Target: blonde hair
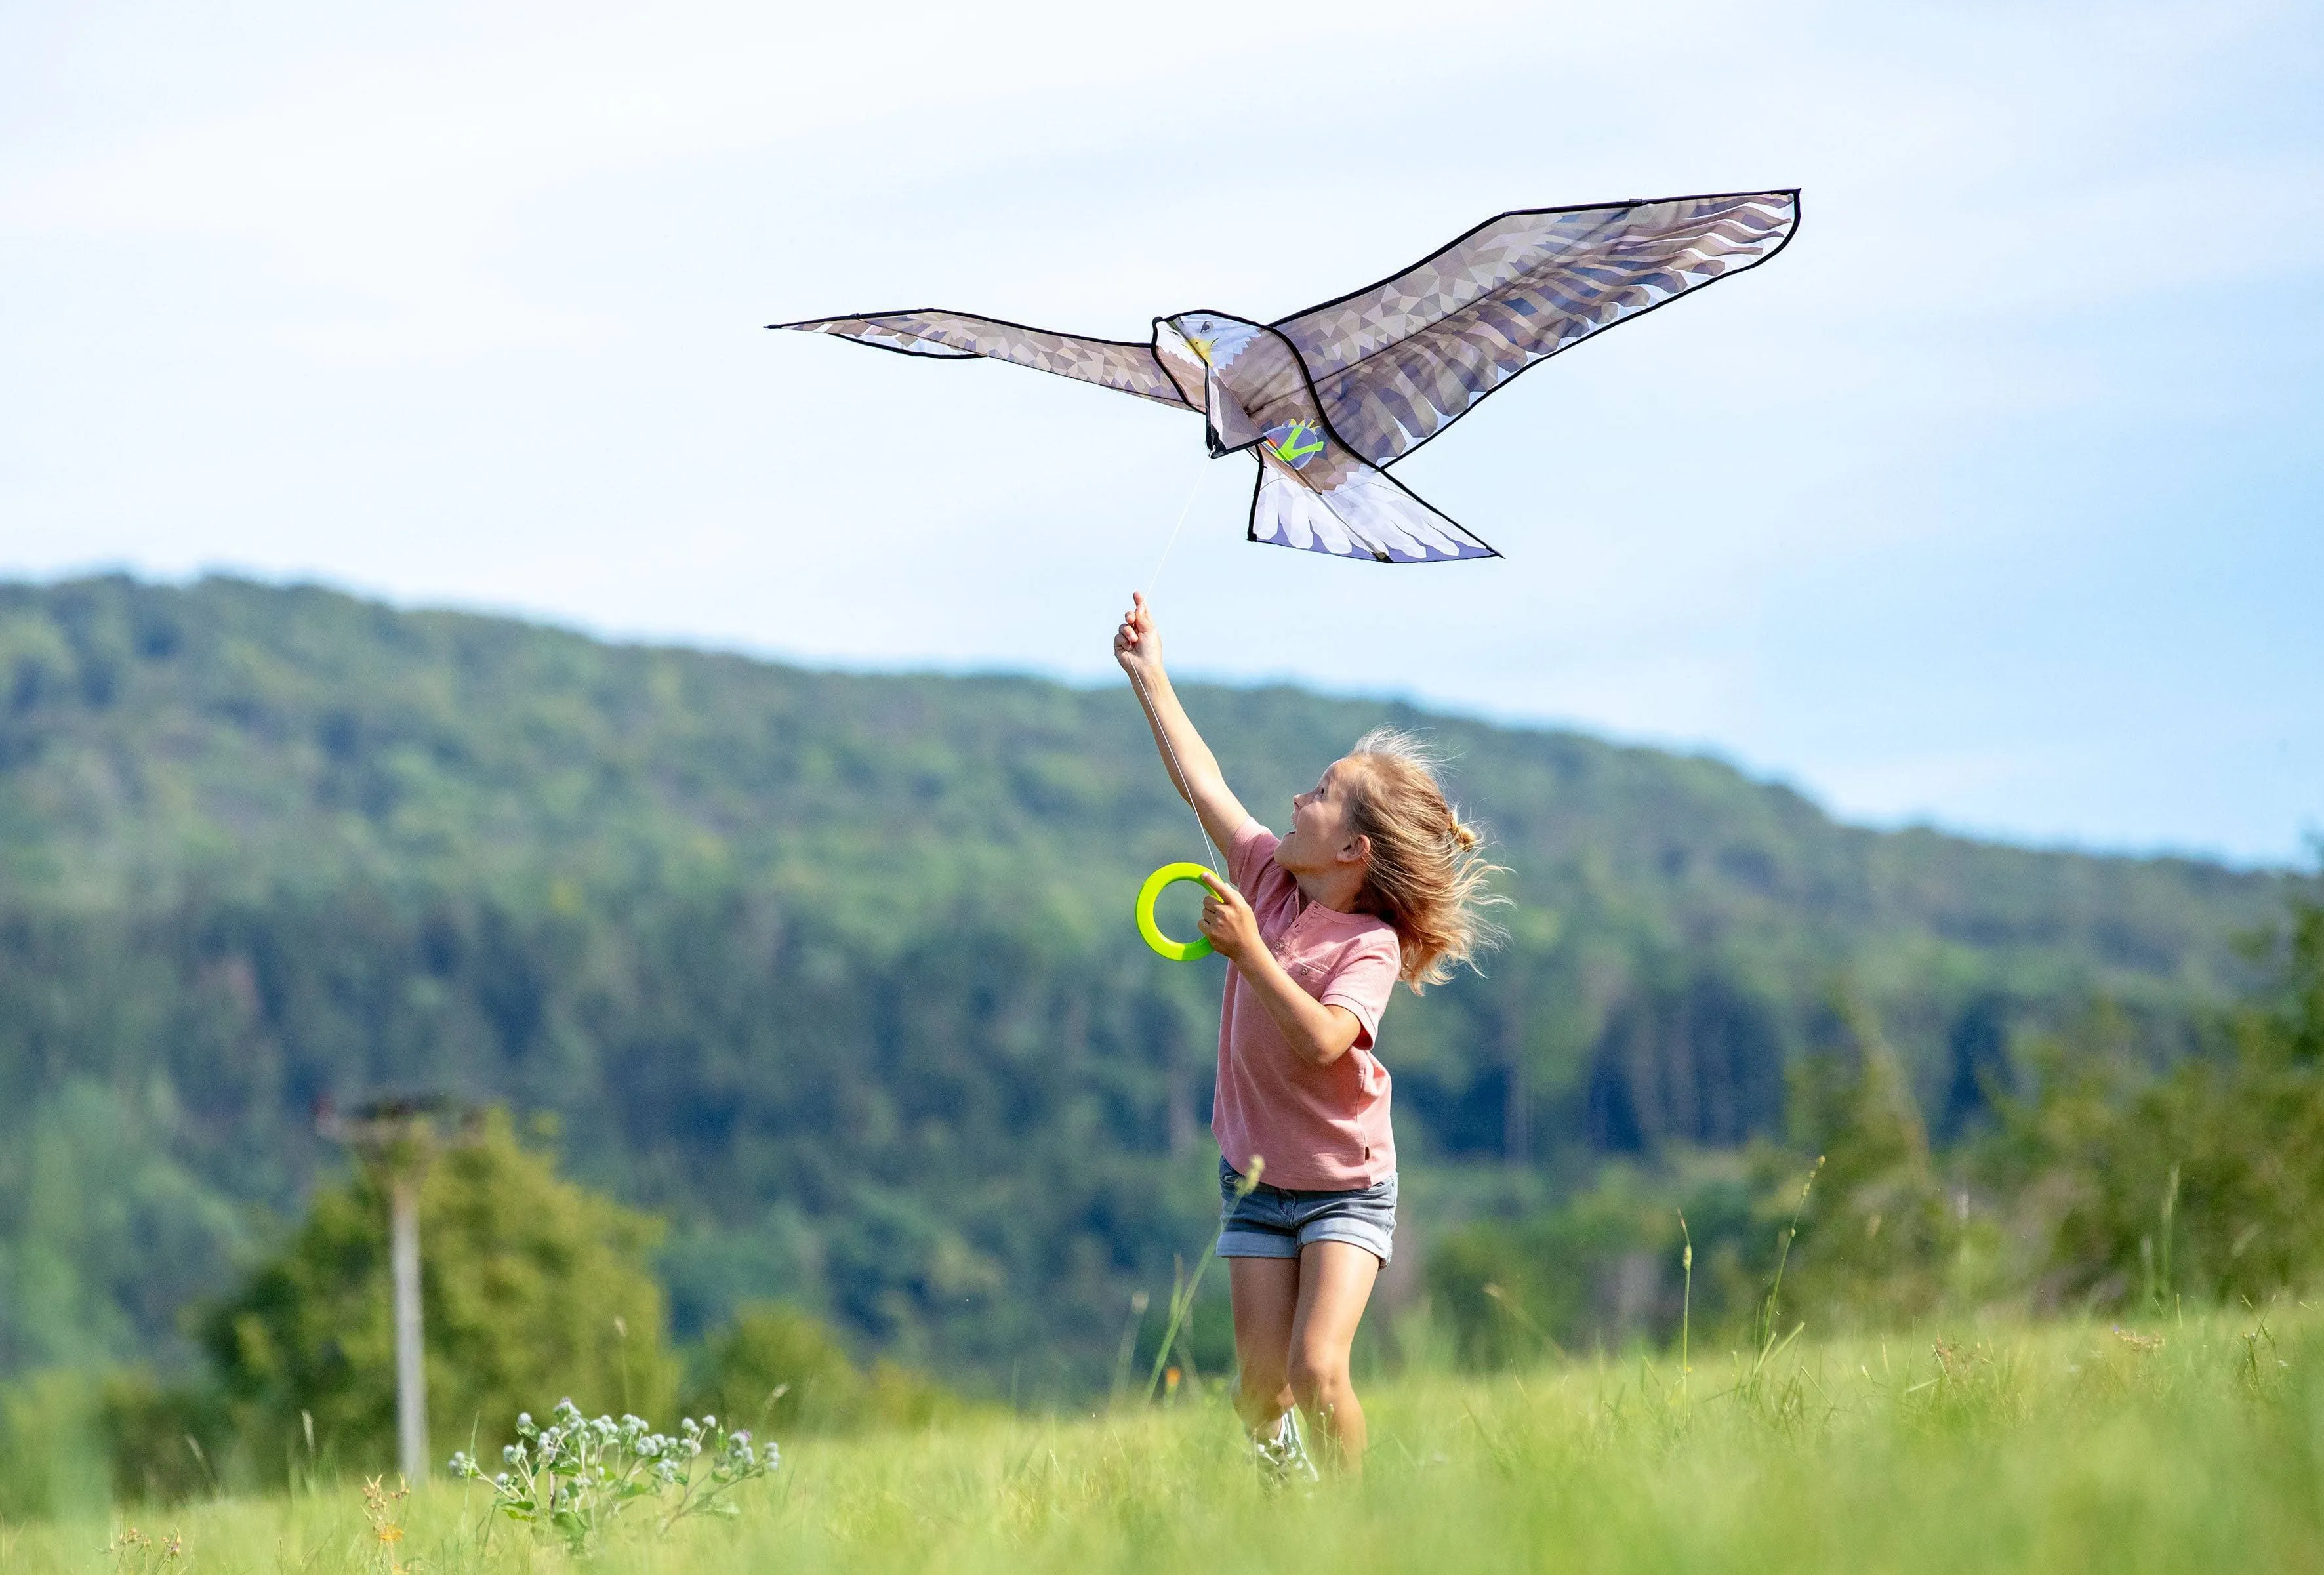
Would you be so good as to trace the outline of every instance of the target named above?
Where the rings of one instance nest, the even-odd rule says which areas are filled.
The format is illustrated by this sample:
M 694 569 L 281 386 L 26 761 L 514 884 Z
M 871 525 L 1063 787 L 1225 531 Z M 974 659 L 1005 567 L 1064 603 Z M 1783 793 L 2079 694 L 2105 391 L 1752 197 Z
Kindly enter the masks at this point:
M 1370 857 L 1360 907 L 1387 921 L 1398 934 L 1402 956 L 1400 977 L 1416 993 L 1449 980 L 1461 965 L 1475 968 L 1477 954 L 1502 941 L 1504 932 L 1478 911 L 1509 900 L 1484 889 L 1491 876 L 1507 871 L 1483 857 L 1481 832 L 1462 823 L 1438 779 L 1440 757 L 1425 741 L 1406 732 L 1383 726 L 1360 738 L 1349 758 L 1357 767 L 1348 802 L 1351 829 L 1370 839 Z

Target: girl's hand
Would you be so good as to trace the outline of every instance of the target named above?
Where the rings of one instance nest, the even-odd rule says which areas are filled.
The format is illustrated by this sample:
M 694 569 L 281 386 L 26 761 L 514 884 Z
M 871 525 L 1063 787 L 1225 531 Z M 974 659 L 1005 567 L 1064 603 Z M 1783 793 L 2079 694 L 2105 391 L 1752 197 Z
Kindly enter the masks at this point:
M 1238 963 L 1266 950 L 1252 907 L 1237 889 L 1205 874 L 1203 882 L 1207 889 L 1199 927 L 1217 953 Z
M 1159 676 L 1163 669 L 1161 640 L 1151 611 L 1141 593 L 1134 593 L 1132 608 L 1125 613 L 1114 637 L 1113 650 L 1118 663 L 1134 678 Z

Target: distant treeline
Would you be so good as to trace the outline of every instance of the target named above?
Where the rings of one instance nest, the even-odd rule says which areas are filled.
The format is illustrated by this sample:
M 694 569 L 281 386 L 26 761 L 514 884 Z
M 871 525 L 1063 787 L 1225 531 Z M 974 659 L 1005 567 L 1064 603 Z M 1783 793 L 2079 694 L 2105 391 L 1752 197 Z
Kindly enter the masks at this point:
M 1140 875 L 1195 841 L 1125 696 L 1022 679 L 837 676 L 698 652 L 613 646 L 503 619 L 399 612 L 323 591 L 210 579 L 182 589 L 114 578 L 0 588 L 0 1373 L 129 1359 L 191 1360 L 180 1310 L 224 1290 L 340 1162 L 313 1133 L 313 1105 L 375 1090 L 438 1088 L 554 1118 L 568 1172 L 671 1222 L 660 1258 L 681 1337 L 770 1297 L 823 1310 L 861 1343 L 1029 1396 L 1103 1381 L 1132 1291 L 1167 1289 L 1172 1258 L 1207 1239 L 1206 1119 L 1218 966 L 1166 965 L 1138 945 L 1126 910 Z M 1288 690 L 1192 689 L 1190 705 L 1263 815 L 1370 724 L 1418 726 L 1453 750 L 1463 804 L 1495 830 L 1517 899 L 1513 944 L 1476 978 L 1392 1008 L 1384 1041 L 1406 1165 L 1442 1177 L 1445 1207 L 1534 1206 L 1587 1186 L 1601 1164 L 1781 1138 L 1797 1075 L 1859 1013 L 1941 1146 L 2024 1087 L 2026 1047 L 2107 1006 L 2138 1065 L 2172 1065 L 2257 975 L 2230 943 L 2282 914 L 2290 880 L 2184 861 L 2107 859 L 1838 826 L 1801 797 L 1709 760 Z

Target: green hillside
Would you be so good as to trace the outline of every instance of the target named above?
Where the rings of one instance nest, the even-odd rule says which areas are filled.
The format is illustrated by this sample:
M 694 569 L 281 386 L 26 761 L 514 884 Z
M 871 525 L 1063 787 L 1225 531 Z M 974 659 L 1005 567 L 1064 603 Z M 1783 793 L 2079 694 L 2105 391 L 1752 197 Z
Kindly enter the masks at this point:
M 1210 1182 L 1202 1158 L 1217 967 L 1163 964 L 1137 943 L 1127 906 L 1145 870 L 1196 849 L 1124 687 L 1081 690 L 1029 679 L 835 675 L 696 651 L 612 645 L 506 619 L 397 611 L 326 591 L 213 579 L 180 588 L 112 577 L 0 592 L 0 1371 L 179 1351 L 179 1308 L 215 1290 L 334 1157 L 311 1133 L 313 1101 L 385 1086 L 444 1087 L 549 1118 L 569 1170 L 674 1220 L 666 1265 L 681 1325 L 696 1329 L 743 1296 L 784 1294 L 825 1308 L 868 1342 L 1039 1392 L 1085 1383 L 1109 1359 L 1128 1294 L 1199 1243 Z M 1295 691 L 1190 687 L 1185 697 L 1248 801 L 1266 814 L 1371 724 L 1419 726 L 1454 751 L 1463 806 L 1494 829 L 1517 904 L 1515 944 L 1482 978 L 1396 1005 L 1383 1038 L 1407 1166 L 1440 1177 L 1504 1165 L 1551 1185 L 1607 1151 L 1738 1142 L 1781 1119 L 1785 1063 L 1820 1040 L 1843 995 L 1875 1010 L 1943 1133 L 1971 1119 L 2018 1036 L 2112 999 L 2165 1056 L 2194 1009 L 2243 986 L 2232 937 L 2280 912 L 2284 879 L 2188 861 L 2104 858 L 1840 826 L 1803 797 L 1710 760 Z

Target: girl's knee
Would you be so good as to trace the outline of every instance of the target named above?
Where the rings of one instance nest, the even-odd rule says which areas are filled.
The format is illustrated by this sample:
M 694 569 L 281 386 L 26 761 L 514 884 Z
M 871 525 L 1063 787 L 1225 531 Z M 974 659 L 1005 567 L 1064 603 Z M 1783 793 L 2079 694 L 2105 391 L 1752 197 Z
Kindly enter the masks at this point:
M 1347 1359 L 1329 1354 L 1294 1352 L 1289 1364 L 1287 1377 L 1290 1386 L 1303 1406 L 1310 1409 L 1334 1403 L 1351 1388 Z

